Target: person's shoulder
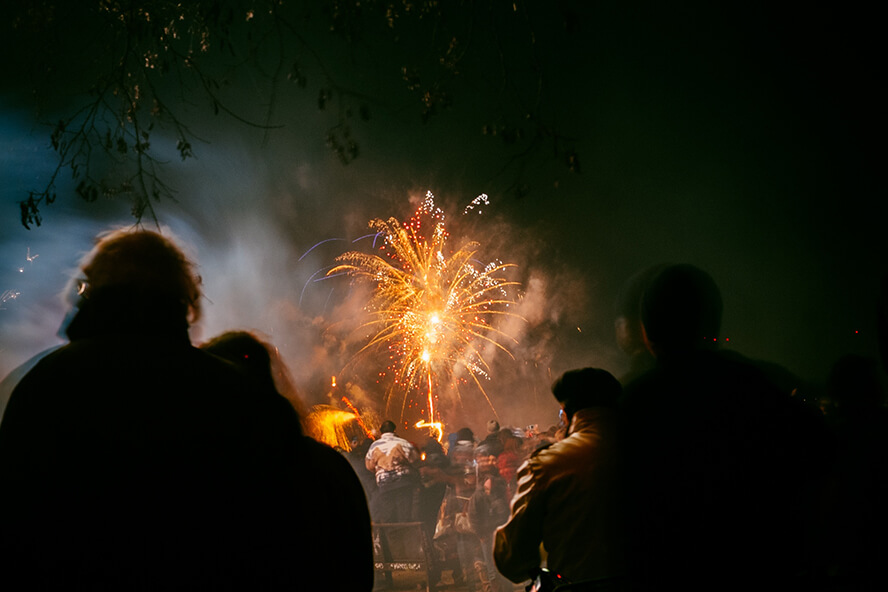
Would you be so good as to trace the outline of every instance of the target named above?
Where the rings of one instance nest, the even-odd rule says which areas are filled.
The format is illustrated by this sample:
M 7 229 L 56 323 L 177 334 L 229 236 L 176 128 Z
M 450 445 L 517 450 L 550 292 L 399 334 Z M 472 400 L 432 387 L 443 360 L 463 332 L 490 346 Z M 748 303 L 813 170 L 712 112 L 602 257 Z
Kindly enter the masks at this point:
M 643 399 L 660 388 L 665 379 L 664 374 L 661 368 L 655 366 L 636 375 L 624 384 L 618 402 L 618 407 L 630 406 Z
M 528 456 L 526 463 L 530 471 L 537 473 L 544 471 L 559 459 L 563 455 L 565 446 L 564 440 L 558 442 L 548 441 L 539 444 Z
M 187 345 L 178 352 L 172 353 L 172 357 L 181 365 L 183 372 L 201 380 L 205 380 L 212 383 L 222 390 L 229 392 L 248 392 L 252 395 L 251 380 L 236 364 L 191 345 Z M 258 399 L 257 397 L 251 395 L 250 399 Z
M 554 453 L 553 452 L 557 453 L 557 446 L 554 451 L 552 450 L 556 445 L 558 443 L 550 441 L 539 444 L 530 454 L 528 459 L 544 459 Z
M 7 379 L 11 382 L 15 381 L 11 388 L 12 393 L 29 390 L 36 384 L 64 379 L 66 372 L 66 368 L 76 368 L 78 364 L 78 358 L 82 356 L 84 348 L 80 344 L 68 343 L 35 356 L 20 367 L 13 371 Z
M 527 458 L 523 460 L 517 469 L 516 473 L 516 477 L 519 482 L 534 483 L 533 487 L 536 487 L 543 483 L 550 481 L 558 471 L 559 459 L 560 456 L 558 452 L 557 443 L 547 443 L 541 445 L 530 453 Z
M 313 456 L 321 460 L 326 463 L 330 463 L 336 465 L 348 464 L 348 461 L 343 454 L 327 444 L 318 441 L 308 436 L 303 436 L 300 442 L 304 454 Z
M 319 442 L 308 436 L 303 436 L 300 443 L 300 454 L 304 465 L 314 470 L 319 474 L 323 474 L 327 478 L 337 482 L 341 485 L 345 483 L 359 483 L 358 477 L 348 458 L 343 454 L 325 443 Z

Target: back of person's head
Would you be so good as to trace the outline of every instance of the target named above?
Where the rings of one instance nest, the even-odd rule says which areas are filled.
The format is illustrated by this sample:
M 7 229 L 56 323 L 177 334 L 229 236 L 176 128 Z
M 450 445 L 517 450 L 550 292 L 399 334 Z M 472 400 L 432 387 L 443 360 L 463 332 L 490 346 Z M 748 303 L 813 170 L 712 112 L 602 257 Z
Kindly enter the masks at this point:
M 685 264 L 666 266 L 653 278 L 644 293 L 641 310 L 643 326 L 646 340 L 655 355 L 711 347 L 716 343 L 721 324 L 722 301 L 719 289 L 710 275 L 697 267 Z
M 592 407 L 614 407 L 622 392 L 622 388 L 619 382 L 612 374 L 605 370 L 597 368 L 584 368 L 566 372 L 553 383 L 551 390 L 556 399 L 564 406 L 566 414 L 570 417 L 575 413 L 580 410 Z
M 618 293 L 615 310 L 615 332 L 618 347 L 626 354 L 632 355 L 645 350 L 641 316 L 641 305 L 644 292 L 652 280 L 667 265 L 659 264 L 638 271 L 625 282 Z
M 307 414 L 283 363 L 279 358 L 275 348 L 252 333 L 245 331 L 227 331 L 201 344 L 200 349 L 233 363 L 259 388 L 265 393 L 283 396 L 291 403 L 301 421 Z
M 183 318 L 192 323 L 200 319 L 201 309 L 200 277 L 195 272 L 194 265 L 173 241 L 156 232 L 142 229 L 131 228 L 114 230 L 100 236 L 93 250 L 85 257 L 81 266 L 85 280 L 80 289 L 81 295 L 87 298 L 113 290 L 125 291 L 129 294 L 137 294 L 148 300 L 155 298 L 180 306 Z
M 471 429 L 467 427 L 462 427 L 457 432 L 457 441 L 474 441 L 474 435 Z
M 492 419 L 487 422 L 487 430 L 488 434 L 494 434 L 500 431 L 500 425 L 497 420 Z
M 380 426 L 379 430 L 381 434 L 390 433 L 394 433 L 396 428 L 394 422 L 390 420 L 385 420 Z
M 426 454 L 444 454 L 444 449 L 440 442 L 436 438 L 432 436 L 428 436 L 425 441 L 422 447 L 422 451 Z
M 270 355 L 268 346 L 251 333 L 244 331 L 228 331 L 217 336 L 202 344 L 200 348 L 235 364 L 256 382 L 270 389 L 275 389 Z

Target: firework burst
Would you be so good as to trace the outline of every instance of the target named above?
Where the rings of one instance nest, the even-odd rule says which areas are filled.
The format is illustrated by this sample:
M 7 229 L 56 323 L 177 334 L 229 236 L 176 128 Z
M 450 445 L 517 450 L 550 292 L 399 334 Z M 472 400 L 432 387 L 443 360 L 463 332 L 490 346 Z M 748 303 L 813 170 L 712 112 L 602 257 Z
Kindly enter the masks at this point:
M 367 341 L 358 354 L 375 349 L 387 350 L 394 376 L 386 398 L 386 413 L 399 394 L 402 420 L 407 400 L 422 392 L 428 403 L 428 415 L 418 423 L 442 432 L 435 404 L 438 389 L 449 388 L 459 397 L 457 373 L 465 374 L 484 396 L 495 415 L 495 410 L 479 378 L 487 378 L 490 368 L 481 350 L 492 347 L 511 355 L 501 340 L 511 338 L 497 328 L 497 320 L 504 315 L 518 316 L 509 309 L 515 304 L 509 292 L 517 283 L 503 276 L 506 269 L 514 266 L 496 261 L 485 265 L 475 259 L 480 244 L 472 241 L 451 252 L 447 250 L 448 233 L 443 222 L 443 212 L 434 205 L 433 195 L 429 191 L 422 206 L 404 226 L 392 217 L 386 221 L 374 218 L 369 226 L 385 240 L 377 253 L 347 252 L 337 258 L 337 265 L 327 275 L 345 273 L 374 287 L 366 309 L 370 319 L 360 326 L 362 330 L 370 329 Z

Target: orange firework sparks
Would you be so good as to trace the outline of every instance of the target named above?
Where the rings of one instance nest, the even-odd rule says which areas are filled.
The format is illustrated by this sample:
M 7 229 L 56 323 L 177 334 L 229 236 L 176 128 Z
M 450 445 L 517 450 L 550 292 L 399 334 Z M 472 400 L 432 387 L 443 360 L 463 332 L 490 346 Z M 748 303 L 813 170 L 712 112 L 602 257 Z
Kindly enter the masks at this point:
M 437 433 L 437 441 L 441 442 L 443 438 L 443 424 L 440 422 L 434 422 L 430 423 L 420 420 L 415 425 L 416 429 L 427 428 L 434 429 Z M 424 458 L 424 452 L 423 455 Z
M 348 408 L 354 413 L 355 419 L 367 437 L 372 438 L 372 434 L 365 424 L 361 415 L 355 407 L 351 402 L 346 396 L 342 396 L 341 401 L 345 403 Z
M 515 303 L 508 289 L 519 284 L 505 278 L 502 272 L 513 265 L 494 262 L 484 266 L 475 259 L 479 245 L 475 242 L 469 242 L 448 255 L 445 244 L 449 236 L 443 224 L 443 212 L 434 206 L 433 195 L 428 191 L 425 201 L 413 218 L 403 226 L 393 218 L 372 220 L 369 226 L 385 238 L 380 254 L 347 252 L 336 259 L 341 263 L 327 274 L 346 273 L 358 279 L 371 282 L 375 287 L 368 309 L 372 318 L 361 327 L 375 330 L 359 354 L 376 347 L 387 347 L 395 361 L 395 379 L 387 395 L 387 406 L 396 387 L 402 391 L 401 414 L 402 419 L 409 392 L 416 390 L 427 391 L 428 419 L 421 424 L 434 427 L 436 418 L 434 385 L 448 383 L 455 386 L 454 369 L 463 368 L 478 387 L 495 414 L 495 410 L 478 377 L 487 377 L 490 369 L 481 352 L 483 344 L 491 345 L 511 355 L 497 339 L 508 336 L 496 328 L 494 321 L 501 315 L 518 316 L 508 309 Z M 422 233 L 422 215 L 430 217 L 434 222 L 428 237 Z
M 347 450 L 351 450 L 351 439 L 348 428 L 357 418 L 355 413 L 324 405 L 313 406 L 304 422 L 307 434 L 314 439 L 332 446 Z

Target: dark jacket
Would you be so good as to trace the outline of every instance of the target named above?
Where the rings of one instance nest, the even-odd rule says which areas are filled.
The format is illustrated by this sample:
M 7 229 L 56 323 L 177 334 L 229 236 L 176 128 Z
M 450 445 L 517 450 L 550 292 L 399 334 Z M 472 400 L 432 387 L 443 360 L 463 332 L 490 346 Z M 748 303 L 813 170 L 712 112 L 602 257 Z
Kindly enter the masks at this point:
M 673 573 L 688 590 L 744 588 L 788 578 L 803 571 L 813 507 L 820 498 L 818 481 L 825 472 L 822 462 L 825 431 L 819 415 L 774 383 L 760 367 L 735 354 L 702 350 L 659 360 L 656 367 L 625 388 L 621 411 L 625 447 L 626 507 L 627 528 L 631 543 L 628 560 L 638 590 L 659 589 L 664 574 Z
M 0 586 L 13 590 L 19 578 L 27 578 L 30 589 L 235 590 L 305 582 L 305 575 L 291 561 L 305 550 L 303 498 L 319 497 L 299 489 L 295 459 L 307 450 L 293 423 L 294 417 L 277 401 L 257 394 L 235 367 L 190 345 L 185 319 L 160 301 L 147 303 L 141 295 L 104 301 L 101 294 L 83 306 L 68 331 L 72 342 L 43 358 L 13 390 L 0 430 L 0 504 L 5 509 L 0 534 Z M 356 589 L 369 590 L 373 583 L 368 520 L 365 561 L 358 570 L 364 584 Z M 352 473 L 343 458 L 343 470 Z

